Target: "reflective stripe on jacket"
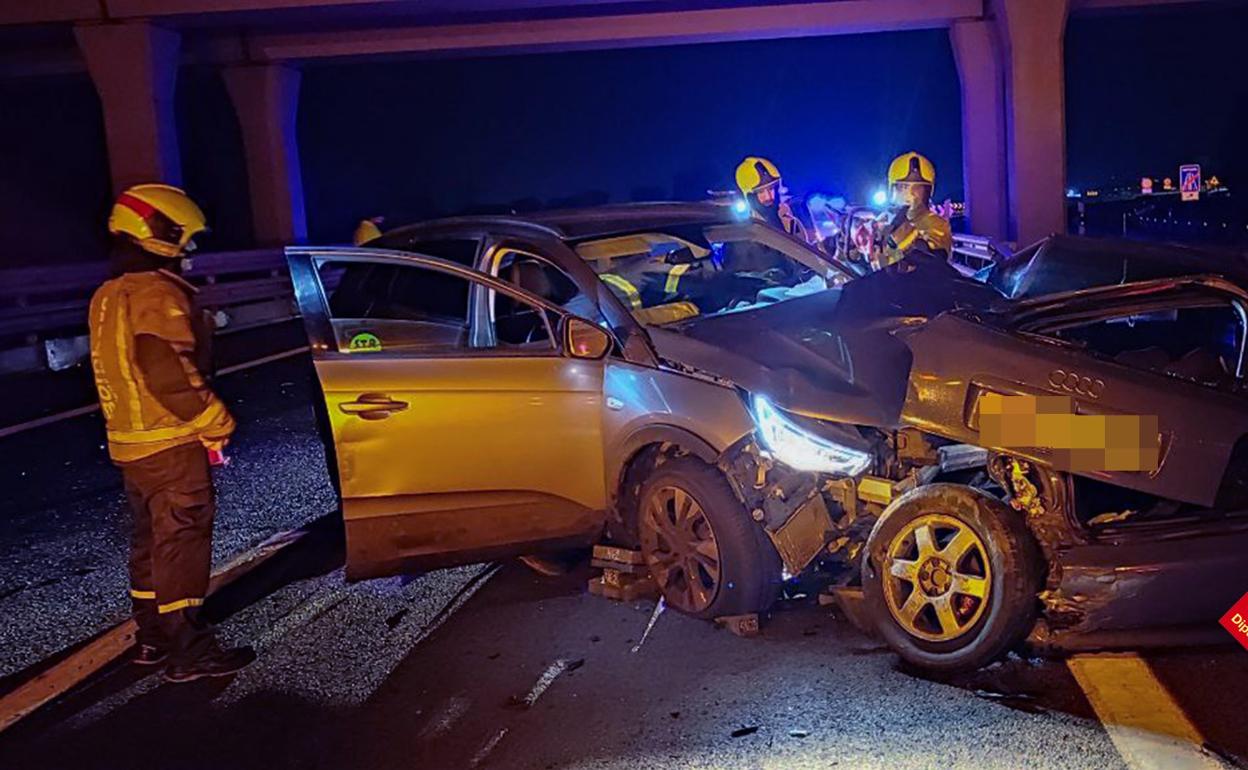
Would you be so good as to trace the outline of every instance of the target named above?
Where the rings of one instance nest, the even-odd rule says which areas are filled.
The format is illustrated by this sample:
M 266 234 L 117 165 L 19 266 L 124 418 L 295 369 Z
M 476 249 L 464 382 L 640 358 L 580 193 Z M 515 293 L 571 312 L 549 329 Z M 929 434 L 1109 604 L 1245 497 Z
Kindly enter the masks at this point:
M 133 461 L 179 445 L 207 438 L 220 440 L 232 433 L 234 421 L 218 398 L 210 390 L 193 363 L 198 342 L 191 319 L 193 287 L 174 274 L 163 271 L 127 273 L 104 283 L 92 297 L 89 314 L 92 369 L 107 430 L 110 455 L 117 462 Z M 178 355 L 175 363 L 183 368 L 180 373 L 203 403 L 203 409 L 191 420 L 182 420 L 161 403 L 136 359 L 136 337 L 149 334 L 168 343 Z

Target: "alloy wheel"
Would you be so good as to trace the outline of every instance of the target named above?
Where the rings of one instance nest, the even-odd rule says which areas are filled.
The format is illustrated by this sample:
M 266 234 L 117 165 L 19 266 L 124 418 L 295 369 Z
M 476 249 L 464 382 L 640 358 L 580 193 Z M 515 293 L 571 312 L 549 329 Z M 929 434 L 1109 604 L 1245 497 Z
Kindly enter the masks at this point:
M 883 568 L 884 595 L 888 609 L 894 620 L 909 634 L 929 642 L 947 642 L 958 638 L 974 627 L 988 606 L 991 581 L 991 567 L 983 540 L 968 524 L 956 518 L 940 514 L 924 514 L 908 523 L 889 544 Z
M 641 536 L 643 552 L 650 570 L 667 603 L 684 612 L 697 613 L 705 610 L 714 600 L 719 590 L 721 570 L 719 548 L 709 520 L 698 501 L 688 492 L 676 486 L 666 486 L 655 489 L 644 502 L 641 519 Z

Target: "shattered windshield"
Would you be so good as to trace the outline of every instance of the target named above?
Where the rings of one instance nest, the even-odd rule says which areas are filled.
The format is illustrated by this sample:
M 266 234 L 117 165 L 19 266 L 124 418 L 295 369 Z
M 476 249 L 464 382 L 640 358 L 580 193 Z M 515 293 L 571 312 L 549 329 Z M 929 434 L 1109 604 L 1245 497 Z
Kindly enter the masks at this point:
M 636 233 L 584 241 L 575 245 L 576 251 L 642 324 L 654 326 L 669 324 L 695 317 L 745 311 L 821 291 L 844 282 L 850 277 L 814 253 L 782 235 L 754 224 L 699 226 Z

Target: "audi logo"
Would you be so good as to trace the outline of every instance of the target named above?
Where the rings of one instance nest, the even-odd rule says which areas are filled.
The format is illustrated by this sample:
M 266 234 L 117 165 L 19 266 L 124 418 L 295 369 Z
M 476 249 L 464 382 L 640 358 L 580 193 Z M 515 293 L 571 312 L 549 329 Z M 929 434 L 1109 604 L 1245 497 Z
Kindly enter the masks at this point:
M 1100 398 L 1106 385 L 1103 380 L 1081 375 L 1075 372 L 1057 369 L 1050 372 L 1048 382 L 1052 387 L 1076 394 L 1093 398 Z

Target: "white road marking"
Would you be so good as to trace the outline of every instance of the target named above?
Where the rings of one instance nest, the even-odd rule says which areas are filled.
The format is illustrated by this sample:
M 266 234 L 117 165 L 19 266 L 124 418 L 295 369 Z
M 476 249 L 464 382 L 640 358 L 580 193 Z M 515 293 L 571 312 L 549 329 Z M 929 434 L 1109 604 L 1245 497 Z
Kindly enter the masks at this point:
M 469 699 L 461 695 L 457 695 L 448 700 L 444 708 L 418 733 L 418 740 L 429 741 L 447 733 L 467 712 L 471 704 Z
M 1154 675 L 1146 661 L 1134 654 L 1104 653 L 1073 656 L 1067 660 L 1068 667 L 1083 690 L 1119 753 L 1131 770 L 1226 770 L 1227 765 L 1203 749 L 1205 739 Z
M 541 696 L 559 676 L 567 670 L 569 662 L 565 659 L 558 659 L 549 665 L 530 690 L 520 702 L 526 707 L 532 707 Z
M 508 728 L 502 728 L 490 738 L 472 758 L 469 763 L 469 767 L 473 768 L 477 767 L 483 762 L 497 746 L 508 731 Z

